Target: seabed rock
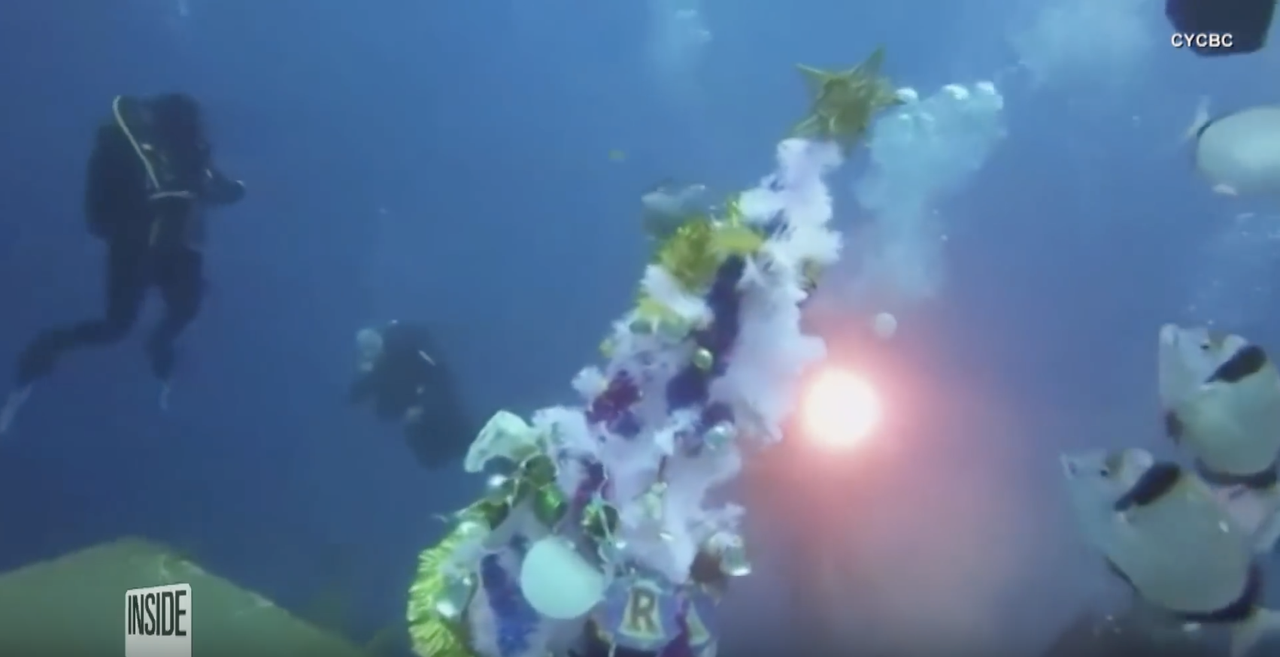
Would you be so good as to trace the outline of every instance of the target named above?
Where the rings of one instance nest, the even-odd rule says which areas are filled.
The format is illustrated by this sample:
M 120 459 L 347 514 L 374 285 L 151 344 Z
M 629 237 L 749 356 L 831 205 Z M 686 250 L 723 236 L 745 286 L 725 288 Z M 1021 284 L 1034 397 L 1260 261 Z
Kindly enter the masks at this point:
M 298 619 L 266 598 L 208 572 L 171 549 L 141 539 L 125 538 L 0 574 L 0 655 L 67 655 L 124 656 L 125 592 L 129 589 L 185 582 L 192 586 L 191 627 L 193 657 L 219 657 L 232 654 L 241 657 L 304 655 L 311 657 L 369 657 L 367 653 L 338 637 Z

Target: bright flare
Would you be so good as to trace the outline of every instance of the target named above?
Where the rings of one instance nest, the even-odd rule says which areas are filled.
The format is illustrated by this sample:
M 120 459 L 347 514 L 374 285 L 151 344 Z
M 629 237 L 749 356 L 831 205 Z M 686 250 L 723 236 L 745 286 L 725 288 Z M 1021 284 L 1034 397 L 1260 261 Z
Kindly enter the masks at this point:
M 806 390 L 801 409 L 805 432 L 809 440 L 836 447 L 847 447 L 861 442 L 879 425 L 882 415 L 881 399 L 875 388 L 865 379 L 851 372 L 837 368 L 828 368 L 820 372 Z

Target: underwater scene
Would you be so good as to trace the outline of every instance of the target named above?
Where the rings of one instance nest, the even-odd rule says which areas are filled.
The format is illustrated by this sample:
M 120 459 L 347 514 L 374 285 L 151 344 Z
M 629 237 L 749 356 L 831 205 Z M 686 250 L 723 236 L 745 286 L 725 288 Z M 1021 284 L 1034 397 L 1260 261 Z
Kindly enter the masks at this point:
M 1269 357 L 1280 344 L 1280 108 L 1280 45 L 1268 42 L 1277 0 L 907 0 L 879 4 L 805 0 L 482 0 L 474 3 L 187 0 L 10 3 L 0 10 L 0 81 L 11 92 L 0 108 L 0 367 L 0 544 L 0 653 L 212 657 L 216 654 L 396 657 L 720 657 L 815 654 L 921 657 L 935 655 L 1280 655 L 1280 371 Z

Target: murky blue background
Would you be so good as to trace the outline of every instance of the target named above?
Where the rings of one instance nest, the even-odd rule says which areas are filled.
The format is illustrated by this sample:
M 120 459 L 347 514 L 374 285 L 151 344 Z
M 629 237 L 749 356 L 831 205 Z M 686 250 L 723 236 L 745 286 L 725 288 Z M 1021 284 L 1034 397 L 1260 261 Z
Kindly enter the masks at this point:
M 89 140 L 115 94 L 186 90 L 205 101 L 221 166 L 248 183 L 248 199 L 214 219 L 209 260 L 212 296 L 182 343 L 182 364 L 169 413 L 159 411 L 139 341 L 73 356 L 36 393 L 0 449 L 0 570 L 124 535 L 143 535 L 181 546 L 206 566 L 299 610 L 333 589 L 347 602 L 342 630 L 360 640 L 400 618 L 416 552 L 439 536 L 433 516 L 466 503 L 481 485 L 457 471 L 426 473 L 412 464 L 397 435 L 344 405 L 355 329 L 396 316 L 433 324 L 477 413 L 569 401 L 569 377 L 591 357 L 605 324 L 625 308 L 647 254 L 636 223 L 637 194 L 667 175 L 734 190 L 771 169 L 773 144 L 806 109 L 796 61 L 837 68 L 861 61 L 877 43 L 888 47 L 887 75 L 926 94 L 949 82 L 994 79 L 1005 97 L 1006 137 L 964 189 L 937 202 L 949 231 L 943 291 L 902 311 L 900 339 L 884 344 L 865 340 L 867 309 L 837 295 L 816 322 L 840 349 L 865 353 L 891 382 L 887 405 L 902 429 L 878 438 L 894 456 L 847 464 L 848 487 L 834 486 L 812 531 L 832 536 L 841 585 L 819 597 L 852 627 L 900 628 L 910 614 L 1004 632 L 1029 645 L 1044 641 L 1086 596 L 1077 576 L 1094 566 L 1078 554 L 1062 517 L 1052 454 L 1068 446 L 1158 442 L 1154 393 L 1154 332 L 1162 321 L 1217 319 L 1264 341 L 1275 332 L 1267 239 L 1242 237 L 1233 217 L 1259 211 L 1249 230 L 1266 233 L 1266 205 L 1214 198 L 1195 176 L 1180 138 L 1199 95 L 1227 108 L 1266 100 L 1258 80 L 1276 78 L 1276 54 L 1206 63 L 1171 48 L 1158 4 L 1129 0 L 1117 35 L 1089 35 L 1121 19 L 1103 11 L 1038 44 L 1070 51 L 1072 39 L 1118 44 L 1133 23 L 1141 44 L 1095 54 L 1098 60 L 1041 64 L 1025 41 L 1039 3 L 919 0 L 874 4 L 813 0 L 694 3 L 714 38 L 689 61 L 654 56 L 671 3 L 549 0 L 379 3 L 116 0 L 78 3 L 11 3 L 0 12 L 0 362 L 9 362 L 40 327 L 86 316 L 100 307 L 100 245 L 85 232 L 79 201 Z M 763 566 L 741 590 L 769 592 L 813 565 L 764 510 L 751 530 Z M 833 180 L 842 227 L 867 219 L 849 191 L 867 159 L 859 156 Z M 748 620 L 789 607 L 759 595 L 733 599 L 731 623 L 744 638 Z

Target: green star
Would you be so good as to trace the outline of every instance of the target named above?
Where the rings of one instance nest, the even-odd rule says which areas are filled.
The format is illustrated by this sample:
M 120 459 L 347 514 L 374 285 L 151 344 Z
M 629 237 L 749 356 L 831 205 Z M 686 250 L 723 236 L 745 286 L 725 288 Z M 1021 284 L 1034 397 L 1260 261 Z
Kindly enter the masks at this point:
M 812 101 L 809 115 L 793 128 L 792 134 L 799 137 L 825 139 L 837 142 L 847 151 L 851 149 L 868 129 L 875 115 L 882 110 L 903 103 L 888 79 L 878 74 L 885 55 L 883 48 L 878 48 L 864 62 L 853 68 L 838 72 L 828 71 L 804 65 L 797 65 L 809 85 Z

